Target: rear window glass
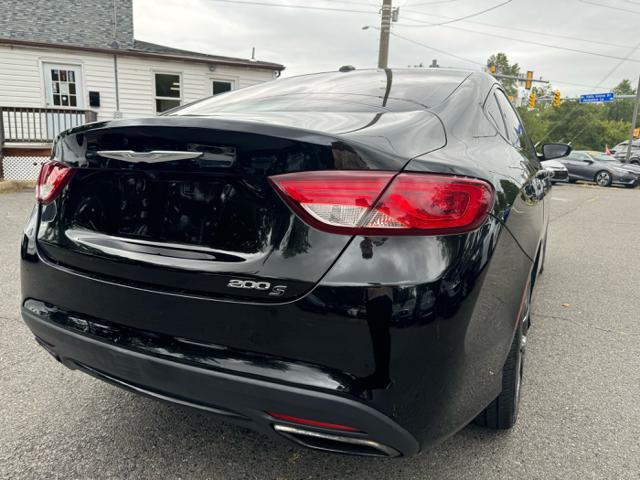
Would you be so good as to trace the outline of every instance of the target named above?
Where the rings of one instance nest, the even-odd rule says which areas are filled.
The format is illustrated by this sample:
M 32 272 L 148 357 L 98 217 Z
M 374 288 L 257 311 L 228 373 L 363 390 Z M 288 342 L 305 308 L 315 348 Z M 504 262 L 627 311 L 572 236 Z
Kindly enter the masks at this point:
M 507 133 L 505 129 L 505 124 L 503 119 L 494 93 L 492 91 L 485 102 L 485 111 L 492 121 L 493 121 L 494 125 L 503 136 L 507 138 Z
M 467 73 L 454 71 L 438 71 L 412 70 L 388 71 L 364 70 L 346 73 L 332 73 L 303 76 L 276 80 L 255 86 L 218 95 L 173 111 L 172 115 L 205 115 L 232 112 L 243 113 L 277 111 L 378 112 L 389 111 L 398 112 L 424 109 L 440 104 L 466 77 Z

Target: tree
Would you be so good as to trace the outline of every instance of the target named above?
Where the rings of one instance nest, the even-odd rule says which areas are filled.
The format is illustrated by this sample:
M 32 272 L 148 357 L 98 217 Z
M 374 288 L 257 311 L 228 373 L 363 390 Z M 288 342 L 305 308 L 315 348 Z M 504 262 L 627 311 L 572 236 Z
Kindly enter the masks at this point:
M 541 86 L 532 86 L 531 91 L 535 93 L 538 98 L 545 97 L 552 97 L 554 93 L 554 91 L 553 87 L 549 84 L 544 84 Z
M 613 92 L 617 95 L 635 95 L 636 91 L 632 86 L 629 80 L 627 79 L 623 79 L 615 88 L 614 86 Z
M 607 104 L 605 114 L 607 120 L 622 121 L 630 121 L 634 110 L 634 99 L 620 99 Z M 612 91 L 617 95 L 635 95 L 636 91 L 632 87 L 631 82 L 627 79 L 623 79 Z
M 520 67 L 516 62 L 512 65 L 508 62 L 507 54 L 500 52 L 490 56 L 487 61 L 487 67 L 495 66 L 496 69 L 496 73 L 509 76 L 518 76 L 520 73 Z M 516 95 L 517 91 L 516 80 L 510 79 L 498 78 L 509 95 Z
M 534 143 L 542 139 L 550 129 L 550 123 L 541 107 L 536 107 L 535 109 L 529 110 L 527 106 L 517 108 L 528 134 Z
M 576 101 L 565 101 L 557 108 L 551 107 L 548 103 L 538 102 L 534 109 L 529 109 L 525 106 L 518 108 L 526 129 L 534 142 L 570 142 L 575 149 L 585 149 L 603 151 L 606 145 L 613 146 L 626 139 L 628 135 L 633 108 L 633 99 L 623 99 L 603 104 L 581 104 Z M 635 93 L 629 81 L 624 79 L 612 90 L 619 95 L 631 95 Z M 551 87 L 535 87 L 532 89 L 539 97 L 550 96 Z

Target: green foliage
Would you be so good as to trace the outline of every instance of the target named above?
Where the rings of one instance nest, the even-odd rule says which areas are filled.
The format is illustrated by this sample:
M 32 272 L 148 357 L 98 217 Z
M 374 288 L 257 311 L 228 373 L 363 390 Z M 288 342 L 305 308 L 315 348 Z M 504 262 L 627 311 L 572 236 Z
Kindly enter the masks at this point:
M 554 92 L 553 87 L 549 84 L 544 84 L 541 86 L 532 86 L 532 87 L 531 91 L 535 93 L 538 98 L 543 97 L 549 97 L 553 96 Z
M 520 107 L 518 110 L 529 135 L 534 142 L 538 139 L 543 138 L 546 133 L 550 128 L 550 121 L 544 116 L 544 112 L 537 108 L 529 111 L 527 107 Z
M 631 117 L 633 110 L 633 100 L 624 99 L 604 104 L 581 104 L 574 100 L 564 100 L 559 107 L 555 108 L 547 104 L 538 104 L 535 109 L 530 110 L 526 107 L 519 107 L 518 109 L 527 130 L 533 141 L 542 143 L 561 142 L 571 143 L 574 149 L 585 149 L 603 151 L 606 145 L 611 147 L 626 139 L 629 133 Z M 635 93 L 628 80 L 624 80 L 613 90 L 620 95 L 629 95 Z
M 627 79 L 623 79 L 613 90 L 614 93 L 618 95 L 635 95 L 636 91 L 632 86 L 630 81 Z
M 520 66 L 516 63 L 511 66 L 505 53 L 500 52 L 489 57 L 487 61 L 487 67 L 495 66 L 498 74 L 513 76 L 518 76 L 520 73 Z M 499 78 L 500 81 L 509 95 L 514 95 L 517 93 L 516 80 Z

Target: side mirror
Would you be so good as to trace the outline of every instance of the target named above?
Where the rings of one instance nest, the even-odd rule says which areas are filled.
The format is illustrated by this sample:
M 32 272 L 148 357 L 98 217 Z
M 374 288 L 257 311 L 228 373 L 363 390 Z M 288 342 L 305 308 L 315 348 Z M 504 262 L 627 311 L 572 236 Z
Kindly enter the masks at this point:
M 551 143 L 547 144 L 542 144 L 542 160 L 548 160 L 566 157 L 571 153 L 572 147 L 569 145 L 561 143 Z

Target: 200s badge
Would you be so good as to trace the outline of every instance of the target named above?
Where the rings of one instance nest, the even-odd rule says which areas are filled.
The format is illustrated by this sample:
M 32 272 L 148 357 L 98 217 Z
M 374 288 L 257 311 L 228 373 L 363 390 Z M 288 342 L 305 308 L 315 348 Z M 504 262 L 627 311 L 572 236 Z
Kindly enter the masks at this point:
M 236 288 L 256 290 L 260 291 L 267 292 L 269 296 L 281 296 L 285 293 L 287 286 L 282 285 L 278 285 L 272 286 L 270 282 L 263 281 L 259 281 L 236 279 L 231 279 L 227 285 L 227 287 L 232 288 Z

